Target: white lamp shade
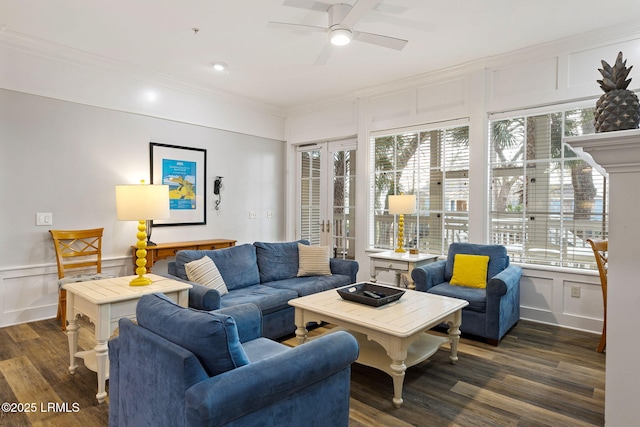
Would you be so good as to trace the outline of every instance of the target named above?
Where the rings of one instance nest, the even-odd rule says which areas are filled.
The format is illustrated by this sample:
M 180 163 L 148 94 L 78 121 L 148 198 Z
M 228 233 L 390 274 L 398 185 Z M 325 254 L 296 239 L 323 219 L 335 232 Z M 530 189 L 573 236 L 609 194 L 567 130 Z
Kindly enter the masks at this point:
M 416 212 L 416 195 L 389 195 L 389 214 L 412 214 Z
M 140 184 L 138 185 L 116 185 L 116 194 L 117 219 L 134 221 L 160 219 L 170 218 L 169 195 L 169 185 L 148 185 Z

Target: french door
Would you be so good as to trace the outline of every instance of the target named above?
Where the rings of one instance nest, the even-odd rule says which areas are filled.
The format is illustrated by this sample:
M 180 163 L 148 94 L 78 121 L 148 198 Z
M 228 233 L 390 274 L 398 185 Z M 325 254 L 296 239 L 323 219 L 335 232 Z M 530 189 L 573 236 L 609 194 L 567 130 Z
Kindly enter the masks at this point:
M 297 196 L 298 216 L 297 232 L 300 238 L 308 240 L 312 245 L 330 246 L 334 257 L 349 259 L 355 259 L 355 184 L 356 162 L 356 140 L 342 140 L 313 144 L 308 144 L 298 147 L 297 160 L 298 192 Z

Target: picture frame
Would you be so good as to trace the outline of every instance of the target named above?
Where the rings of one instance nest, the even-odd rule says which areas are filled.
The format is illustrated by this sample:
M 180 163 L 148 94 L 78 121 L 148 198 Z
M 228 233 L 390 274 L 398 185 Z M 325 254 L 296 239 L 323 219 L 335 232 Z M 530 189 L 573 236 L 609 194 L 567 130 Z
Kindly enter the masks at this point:
M 150 180 L 152 184 L 158 184 L 169 185 L 170 213 L 170 218 L 153 221 L 153 227 L 169 226 L 206 225 L 206 190 L 207 162 L 206 149 L 179 146 L 160 143 L 150 142 Z

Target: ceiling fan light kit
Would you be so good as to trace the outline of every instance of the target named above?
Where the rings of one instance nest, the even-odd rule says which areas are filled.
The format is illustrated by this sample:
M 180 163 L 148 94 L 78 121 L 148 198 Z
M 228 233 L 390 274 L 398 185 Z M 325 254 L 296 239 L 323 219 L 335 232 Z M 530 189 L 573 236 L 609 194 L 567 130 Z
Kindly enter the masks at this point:
M 211 64 L 214 70 L 221 73 L 229 71 L 228 70 L 228 66 L 226 63 L 219 61 L 215 61 Z
M 330 31 L 330 41 L 333 45 L 338 46 L 342 46 L 346 45 L 350 43 L 352 39 L 352 33 L 349 29 L 337 28 Z
M 392 37 L 384 35 L 364 32 L 354 30 L 354 26 L 370 11 L 380 4 L 382 0 L 356 0 L 353 5 L 341 3 L 335 4 L 330 4 L 314 0 L 285 0 L 283 6 L 296 7 L 327 14 L 328 26 L 324 27 L 294 23 L 278 22 L 269 21 L 269 27 L 279 29 L 286 29 L 298 31 L 328 33 L 329 41 L 316 60 L 313 65 L 325 65 L 331 53 L 333 46 L 343 46 L 348 44 L 353 40 L 399 51 L 407 44 L 407 40 Z

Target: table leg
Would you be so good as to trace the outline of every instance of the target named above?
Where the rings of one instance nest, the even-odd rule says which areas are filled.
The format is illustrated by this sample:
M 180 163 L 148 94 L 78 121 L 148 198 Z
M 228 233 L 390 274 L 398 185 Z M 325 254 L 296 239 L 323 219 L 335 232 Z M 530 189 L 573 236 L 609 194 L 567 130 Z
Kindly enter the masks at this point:
M 447 322 L 449 326 L 448 333 L 450 341 L 451 352 L 450 356 L 450 360 L 452 364 L 456 364 L 458 360 L 457 351 L 458 344 L 460 339 L 461 332 L 459 328 L 461 324 L 462 312 L 463 311 L 459 310 L 454 314 L 454 320 Z
M 306 328 L 306 323 L 304 319 L 304 314 L 303 310 L 296 308 L 295 311 L 295 323 L 297 327 L 295 334 L 298 339 L 300 344 L 304 343 L 307 337 L 308 331 Z
M 78 335 L 79 326 L 76 317 L 73 315 L 72 310 L 67 309 L 67 314 L 68 323 L 66 331 L 68 338 L 69 352 L 70 358 L 69 371 L 71 375 L 75 374 L 78 366 L 77 363 L 77 359 L 74 355 L 77 353 Z M 68 306 L 66 307 L 71 307 L 73 303 L 73 294 L 69 293 L 67 294 L 71 295 L 71 300 L 68 300 Z
M 375 266 L 372 261 L 370 265 L 370 280 L 372 283 L 376 283 L 377 279 L 376 269 Z
M 402 405 L 403 401 L 402 395 L 404 378 L 405 378 L 406 364 L 405 366 L 404 360 L 394 360 L 390 366 L 393 373 L 392 375 L 394 390 L 394 394 L 393 403 L 396 408 L 398 408 Z
M 107 395 L 105 390 L 106 386 L 106 377 L 108 358 L 108 349 L 107 340 L 100 340 L 94 348 L 95 353 L 96 357 L 97 379 L 98 383 L 98 391 L 96 397 L 99 403 L 103 403 Z

